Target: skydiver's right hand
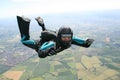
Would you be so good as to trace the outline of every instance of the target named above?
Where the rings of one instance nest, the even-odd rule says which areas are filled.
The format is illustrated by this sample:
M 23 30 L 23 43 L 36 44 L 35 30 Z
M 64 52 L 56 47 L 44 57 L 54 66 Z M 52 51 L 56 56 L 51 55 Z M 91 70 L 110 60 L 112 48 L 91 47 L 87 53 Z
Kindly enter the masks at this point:
M 40 58 L 44 58 L 48 56 L 56 55 L 56 50 L 53 48 L 51 48 L 47 50 L 38 50 L 38 55 Z
M 49 50 L 48 54 L 49 56 L 56 55 L 56 50 L 54 48 L 52 48 L 50 49 Z
M 48 52 L 46 51 L 38 50 L 38 55 L 40 58 L 44 58 L 48 56 Z

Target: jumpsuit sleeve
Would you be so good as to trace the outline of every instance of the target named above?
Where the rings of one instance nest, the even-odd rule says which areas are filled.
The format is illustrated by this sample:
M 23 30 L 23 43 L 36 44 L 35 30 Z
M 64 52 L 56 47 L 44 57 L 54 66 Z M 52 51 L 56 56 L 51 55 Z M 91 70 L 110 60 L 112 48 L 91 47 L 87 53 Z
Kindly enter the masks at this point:
M 86 42 L 87 41 L 77 37 L 73 37 L 72 40 L 72 44 L 80 46 L 84 46 Z
M 94 40 L 95 39 L 90 39 L 84 40 L 77 37 L 73 37 L 72 40 L 72 44 L 73 44 L 87 48 L 90 47 Z
M 44 58 L 48 56 L 50 56 L 56 54 L 55 47 L 55 43 L 52 41 L 48 42 L 46 42 L 40 47 L 38 51 L 38 55 L 40 58 Z
M 46 50 L 54 47 L 55 45 L 56 44 L 52 41 L 48 42 L 46 42 L 38 49 L 41 50 Z

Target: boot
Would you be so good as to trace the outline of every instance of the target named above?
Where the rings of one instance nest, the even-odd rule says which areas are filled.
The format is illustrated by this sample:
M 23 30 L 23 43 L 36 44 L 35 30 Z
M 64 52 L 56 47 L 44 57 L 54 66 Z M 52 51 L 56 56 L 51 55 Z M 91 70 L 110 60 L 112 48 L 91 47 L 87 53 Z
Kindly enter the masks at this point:
M 40 17 L 38 17 L 34 19 L 38 22 L 39 26 L 41 26 L 43 31 L 46 30 L 43 19 Z
M 17 20 L 20 33 L 22 39 L 24 36 L 24 40 L 29 40 L 30 36 L 29 35 L 29 25 L 31 20 L 28 18 L 22 17 L 24 16 L 20 17 L 22 16 L 17 16 Z

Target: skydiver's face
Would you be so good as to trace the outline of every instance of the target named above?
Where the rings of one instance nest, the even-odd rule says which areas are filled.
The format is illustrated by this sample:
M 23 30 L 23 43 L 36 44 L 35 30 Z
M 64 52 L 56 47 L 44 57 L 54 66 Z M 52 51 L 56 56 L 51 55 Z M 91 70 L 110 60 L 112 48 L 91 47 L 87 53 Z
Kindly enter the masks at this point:
M 61 36 L 61 40 L 64 42 L 70 42 L 71 40 L 72 35 L 70 34 L 62 34 Z
M 72 30 L 68 27 L 63 27 L 59 29 L 58 34 L 58 41 L 60 42 L 61 46 L 66 47 L 67 48 L 71 46 L 72 38 L 73 34 Z

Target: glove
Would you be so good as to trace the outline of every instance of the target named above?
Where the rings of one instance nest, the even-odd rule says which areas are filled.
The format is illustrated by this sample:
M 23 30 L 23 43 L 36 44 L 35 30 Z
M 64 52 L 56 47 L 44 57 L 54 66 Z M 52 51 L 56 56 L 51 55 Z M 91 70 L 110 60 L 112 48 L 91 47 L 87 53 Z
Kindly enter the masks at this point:
M 54 48 L 51 48 L 48 53 L 49 56 L 54 55 L 56 55 L 56 52 Z
M 38 51 L 38 55 L 40 58 L 44 58 L 48 56 L 48 52 L 40 50 Z
M 94 39 L 87 39 L 85 45 L 85 47 L 91 47 L 89 46 L 93 43 Z
M 38 55 L 40 58 L 44 58 L 48 56 L 56 55 L 56 52 L 54 48 L 51 48 L 51 49 L 43 51 L 42 50 L 38 50 Z

